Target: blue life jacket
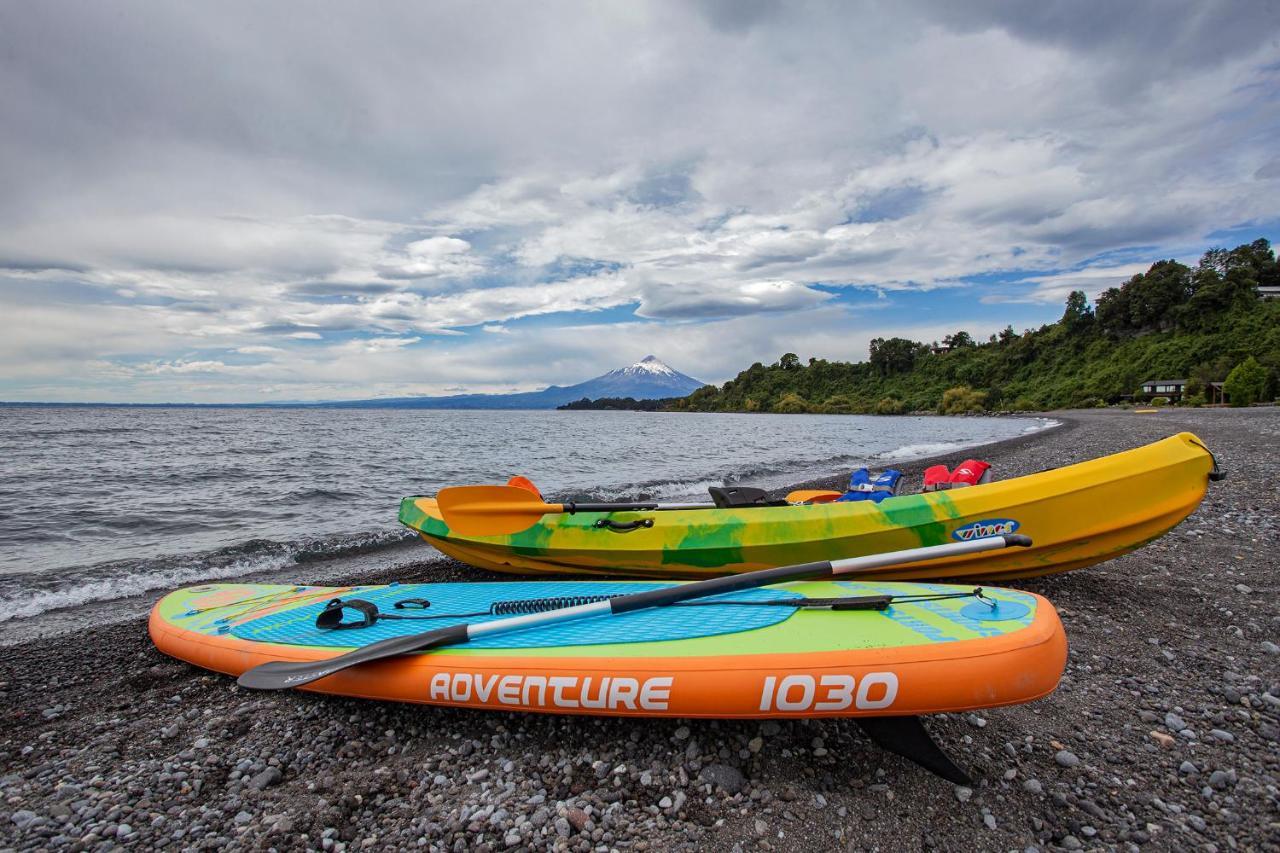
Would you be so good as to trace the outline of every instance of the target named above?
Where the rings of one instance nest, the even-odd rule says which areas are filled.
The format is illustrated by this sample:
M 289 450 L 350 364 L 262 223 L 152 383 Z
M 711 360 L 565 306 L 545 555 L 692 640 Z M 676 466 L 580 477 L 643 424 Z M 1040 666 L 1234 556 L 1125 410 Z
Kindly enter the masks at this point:
M 833 502 L 844 502 L 869 500 L 878 503 L 888 497 L 895 495 L 902 475 L 900 471 L 889 469 L 872 478 L 866 468 L 861 468 L 852 472 L 848 491 Z

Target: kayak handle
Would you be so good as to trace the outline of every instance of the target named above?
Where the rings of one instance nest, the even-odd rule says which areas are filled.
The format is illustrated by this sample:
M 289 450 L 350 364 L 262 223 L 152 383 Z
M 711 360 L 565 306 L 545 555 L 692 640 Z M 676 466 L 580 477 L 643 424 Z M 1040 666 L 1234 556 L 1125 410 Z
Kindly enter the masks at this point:
M 595 528 L 608 529 L 617 532 L 626 532 L 641 528 L 652 528 L 654 519 L 648 518 L 627 522 L 616 522 L 605 518 L 597 520 L 594 524 Z
M 1221 470 L 1215 455 L 1208 447 L 1198 440 L 1191 439 L 1190 443 L 1196 445 L 1202 449 L 1210 456 L 1212 467 L 1208 475 L 1208 480 L 1212 482 L 1217 482 L 1225 479 L 1227 475 L 1225 471 Z

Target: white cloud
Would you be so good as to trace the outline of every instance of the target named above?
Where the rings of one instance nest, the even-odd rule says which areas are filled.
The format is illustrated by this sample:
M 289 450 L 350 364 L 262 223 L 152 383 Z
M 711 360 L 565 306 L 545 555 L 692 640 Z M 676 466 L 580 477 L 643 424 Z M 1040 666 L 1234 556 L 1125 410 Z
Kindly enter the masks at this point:
M 237 369 L 232 368 L 220 361 L 209 360 L 195 361 L 151 362 L 138 365 L 132 369 L 135 373 L 144 374 L 177 374 L 200 373 L 219 373 Z
M 354 349 L 372 353 L 394 351 L 416 343 L 423 339 L 417 336 L 402 338 L 376 338 L 352 341 L 347 346 Z
M 422 278 L 478 274 L 483 270 L 483 264 L 468 255 L 472 246 L 466 240 L 445 236 L 436 236 L 412 242 L 405 246 L 405 258 L 388 260 L 379 266 L 379 274 L 386 278 Z

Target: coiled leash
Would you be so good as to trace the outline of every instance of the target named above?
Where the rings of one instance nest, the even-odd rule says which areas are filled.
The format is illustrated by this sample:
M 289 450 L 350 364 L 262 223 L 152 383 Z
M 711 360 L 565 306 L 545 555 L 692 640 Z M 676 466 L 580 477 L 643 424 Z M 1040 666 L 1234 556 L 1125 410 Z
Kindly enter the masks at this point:
M 410 614 L 381 612 L 373 602 L 361 599 L 333 598 L 317 616 L 316 627 L 327 630 L 370 628 L 380 620 L 427 620 L 471 618 L 538 613 L 610 600 L 618 595 L 578 595 L 492 602 L 488 610 L 468 613 Z M 689 601 L 668 605 L 672 607 L 688 607 L 729 605 L 742 606 L 783 606 L 801 609 L 827 609 L 835 611 L 883 611 L 895 604 L 973 597 L 994 609 L 997 603 L 983 594 L 982 587 L 975 587 L 972 591 L 964 592 L 896 596 L 888 594 L 826 598 L 797 598 L 762 600 L 723 600 Z M 409 598 L 396 601 L 393 606 L 398 610 L 427 610 L 431 605 L 427 599 Z

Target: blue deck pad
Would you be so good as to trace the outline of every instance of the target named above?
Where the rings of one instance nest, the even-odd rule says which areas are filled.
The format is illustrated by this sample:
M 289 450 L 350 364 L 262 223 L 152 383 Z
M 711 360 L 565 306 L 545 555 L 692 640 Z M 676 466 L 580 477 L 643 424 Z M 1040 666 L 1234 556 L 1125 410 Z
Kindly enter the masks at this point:
M 684 606 L 662 607 L 613 616 L 604 616 L 472 640 L 467 648 L 532 648 L 681 640 L 747 631 L 778 624 L 795 613 L 795 608 L 780 606 Z M 344 599 L 362 599 L 374 603 L 380 612 L 409 615 L 458 614 L 487 611 L 493 602 L 584 595 L 621 595 L 671 587 L 673 583 L 547 582 L 520 582 L 417 584 L 365 588 L 345 594 Z M 266 615 L 232 627 L 230 634 L 244 640 L 306 646 L 363 646 L 385 639 L 429 631 L 460 623 L 482 623 L 507 617 L 497 616 L 419 620 L 380 620 L 373 626 L 361 629 L 325 630 L 315 627 L 316 617 L 328 600 Z M 794 591 L 764 588 L 728 593 L 698 601 L 713 601 L 717 598 L 738 601 L 778 600 L 799 597 Z M 426 598 L 431 604 L 427 610 L 394 610 L 395 602 L 410 598 Z

